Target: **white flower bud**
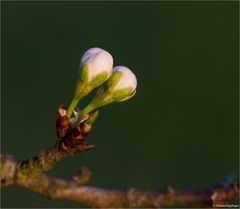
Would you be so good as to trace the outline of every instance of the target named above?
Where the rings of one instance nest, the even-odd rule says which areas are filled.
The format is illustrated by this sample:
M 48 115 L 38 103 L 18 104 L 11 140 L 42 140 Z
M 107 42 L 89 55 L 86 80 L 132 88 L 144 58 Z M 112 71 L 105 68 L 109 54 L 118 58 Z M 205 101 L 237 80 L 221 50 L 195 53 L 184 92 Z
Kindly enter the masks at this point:
M 113 72 L 109 79 L 101 86 L 97 93 L 97 95 L 95 99 L 98 104 L 103 99 L 105 103 L 107 99 L 109 103 L 115 102 L 119 102 L 124 101 L 132 97 L 135 93 L 137 85 L 137 81 L 136 77 L 130 69 L 126 67 L 122 66 L 116 66 L 113 70 Z
M 80 99 L 82 98 L 92 91 L 92 90 L 101 85 L 110 77 L 112 73 L 113 63 L 113 59 L 111 55 L 106 51 L 102 49 L 98 48 L 89 48 L 84 54 L 81 59 L 81 63 L 80 67 L 79 78 L 76 88 L 74 97 L 68 109 L 67 114 L 68 117 L 71 118 L 71 116 Z
M 109 79 L 98 89 L 96 96 L 92 101 L 82 112 L 80 117 L 82 117 L 86 114 L 98 108 L 114 102 L 120 102 L 125 101 L 129 99 L 134 96 L 136 92 L 137 82 L 136 76 L 135 76 L 131 70 L 126 67 L 122 66 L 116 66 L 113 70 L 113 72 Z
M 137 81 L 136 77 L 130 69 L 124 66 L 117 66 L 113 68 L 113 73 L 117 73 L 115 72 L 121 73 L 121 77 L 114 87 L 113 90 L 115 91 L 126 88 L 132 88 L 134 92 L 137 86 Z
M 111 55 L 106 51 L 100 48 L 98 48 L 94 47 L 96 48 L 91 48 L 86 51 L 82 57 L 81 61 L 81 65 L 82 67 L 87 66 L 88 70 L 87 79 L 89 83 L 101 73 L 105 72 L 107 73 L 107 77 L 106 78 L 103 82 L 111 75 L 113 66 L 113 59 Z

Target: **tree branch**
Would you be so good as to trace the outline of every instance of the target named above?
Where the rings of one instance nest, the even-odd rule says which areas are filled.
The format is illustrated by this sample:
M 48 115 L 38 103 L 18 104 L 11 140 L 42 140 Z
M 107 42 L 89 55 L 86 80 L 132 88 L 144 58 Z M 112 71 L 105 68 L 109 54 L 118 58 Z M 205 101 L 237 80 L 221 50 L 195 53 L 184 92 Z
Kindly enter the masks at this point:
M 124 190 L 110 190 L 89 186 L 83 186 L 90 179 L 91 173 L 86 167 L 82 167 L 80 174 L 70 179 L 62 179 L 50 177 L 41 173 L 30 175 L 24 178 L 17 173 L 22 169 L 16 168 L 19 166 L 13 158 L 6 155 L 1 155 L 1 185 L 6 186 L 10 184 L 14 184 L 45 196 L 52 199 L 60 199 L 74 201 L 94 207 L 105 208 L 120 208 L 143 207 L 159 208 L 165 206 L 173 206 L 173 205 L 189 207 L 211 207 L 214 205 L 227 203 L 230 200 L 235 200 L 239 198 L 239 184 L 237 181 L 233 181 L 233 178 L 229 178 L 224 181 L 205 189 L 189 191 L 176 191 L 170 187 L 168 187 L 160 191 L 141 191 L 133 188 Z
M 77 128 L 71 128 L 68 120 L 65 116 L 65 110 L 63 115 L 60 114 L 57 128 L 60 139 L 53 147 L 46 151 L 42 151 L 36 156 L 26 161 L 18 162 L 8 155 L 1 154 L 1 188 L 13 184 L 45 196 L 52 199 L 59 199 L 75 201 L 92 207 L 107 208 L 134 208 L 138 207 L 153 208 L 157 208 L 169 206 L 194 207 L 214 207 L 220 204 L 224 204 L 231 200 L 235 200 L 239 198 L 239 183 L 231 176 L 223 181 L 204 189 L 188 191 L 177 191 L 170 187 L 165 188 L 160 191 L 141 191 L 133 188 L 122 190 L 109 190 L 85 185 L 91 177 L 91 171 L 87 168 L 82 166 L 80 173 L 70 179 L 61 179 L 48 176 L 43 173 L 48 171 L 62 158 L 69 155 L 78 154 L 93 148 L 94 145 L 85 144 L 85 138 L 92 128 L 92 124 L 87 119 L 92 119 L 88 115 L 86 120 L 83 120 Z
M 29 179 L 28 181 L 20 183 L 18 185 L 53 199 L 61 199 L 75 201 L 94 207 L 107 208 L 134 208 L 138 207 L 159 208 L 165 206 L 171 206 L 175 205 L 180 206 L 211 207 L 215 204 L 220 204 L 225 203 L 230 200 L 237 199 L 239 196 L 239 186 L 237 182 L 235 182 L 228 187 L 221 187 L 214 189 L 211 187 L 202 190 L 185 192 L 178 192 L 168 188 L 159 192 L 141 191 L 132 188 L 127 190 L 110 190 L 87 186 L 81 186 L 73 180 L 68 180 L 56 179 L 45 176 L 41 178 Z M 43 185 L 39 191 L 39 184 Z

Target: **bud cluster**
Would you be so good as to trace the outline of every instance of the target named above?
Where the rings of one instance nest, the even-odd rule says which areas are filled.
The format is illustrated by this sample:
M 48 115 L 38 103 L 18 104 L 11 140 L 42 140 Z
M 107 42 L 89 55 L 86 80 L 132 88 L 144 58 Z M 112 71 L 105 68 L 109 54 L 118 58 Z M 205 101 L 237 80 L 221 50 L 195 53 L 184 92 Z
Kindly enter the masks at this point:
M 134 96 L 136 92 L 137 82 L 136 76 L 134 74 L 130 69 L 124 66 L 119 66 L 113 67 L 113 59 L 110 53 L 100 48 L 90 48 L 82 55 L 81 61 L 77 83 L 74 96 L 72 101 L 67 111 L 66 115 L 71 121 L 72 125 L 77 126 L 85 116 L 92 112 L 92 111 L 97 110 L 101 107 L 110 104 L 114 102 L 120 102 L 125 101 L 129 99 Z M 88 94 L 97 87 L 99 87 L 95 96 L 89 104 L 81 111 L 77 114 L 72 115 L 75 111 L 75 109 L 80 100 Z M 94 121 L 96 118 L 94 116 Z

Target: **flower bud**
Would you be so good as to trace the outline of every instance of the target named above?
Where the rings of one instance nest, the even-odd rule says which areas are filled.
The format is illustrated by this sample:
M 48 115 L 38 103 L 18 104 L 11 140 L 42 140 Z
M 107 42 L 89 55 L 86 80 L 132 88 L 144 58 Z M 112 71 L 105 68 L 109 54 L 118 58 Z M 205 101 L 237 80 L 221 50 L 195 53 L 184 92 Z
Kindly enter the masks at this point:
M 114 101 L 117 102 L 125 101 L 125 100 L 129 99 L 135 94 L 137 85 L 137 81 L 136 77 L 131 70 L 126 67 L 122 66 L 116 66 L 114 69 L 114 75 L 110 78 L 108 83 L 107 83 L 109 91 L 107 92 L 111 93 L 114 98 Z
M 80 99 L 87 95 L 89 93 L 95 88 L 99 86 L 105 82 L 111 75 L 112 73 L 113 63 L 113 59 L 111 55 L 106 51 L 102 49 L 98 48 L 91 48 L 86 51 L 82 57 L 81 62 L 79 74 L 79 79 L 75 90 L 75 94 L 73 99 L 69 107 L 67 112 L 67 116 L 70 118 L 72 114 Z
M 111 103 L 116 102 L 120 102 L 125 101 L 129 99 L 135 95 L 136 91 L 137 84 L 137 80 L 135 76 L 131 70 L 126 67 L 122 66 L 116 66 L 113 70 L 113 72 L 109 79 L 99 88 L 95 97 L 89 105 L 84 109 L 82 113 L 80 113 L 82 117 L 93 110 Z
M 112 72 L 113 64 L 113 59 L 111 55 L 106 51 L 102 49 L 98 48 L 91 48 L 86 51 L 82 57 L 81 62 L 81 67 L 80 78 L 82 82 L 86 82 L 90 84 L 94 81 L 94 87 L 96 87 L 100 85 L 109 78 Z

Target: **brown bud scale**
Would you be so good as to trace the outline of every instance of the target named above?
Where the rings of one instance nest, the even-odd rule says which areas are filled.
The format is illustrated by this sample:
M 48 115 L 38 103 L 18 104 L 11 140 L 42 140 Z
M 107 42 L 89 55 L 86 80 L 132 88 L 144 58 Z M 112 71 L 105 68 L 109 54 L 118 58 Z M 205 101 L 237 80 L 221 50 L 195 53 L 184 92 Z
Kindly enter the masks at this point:
M 62 149 L 66 150 L 67 149 L 73 149 L 80 145 L 86 148 L 87 151 L 88 146 L 83 146 L 84 144 L 84 140 L 88 134 L 91 130 L 92 126 L 89 124 L 85 123 L 89 117 L 82 120 L 77 128 L 72 128 L 71 123 L 71 121 L 66 115 L 67 110 L 66 109 L 62 104 L 58 109 L 58 117 L 56 125 L 57 134 L 61 141 L 60 145 Z

